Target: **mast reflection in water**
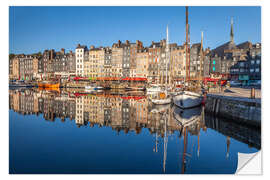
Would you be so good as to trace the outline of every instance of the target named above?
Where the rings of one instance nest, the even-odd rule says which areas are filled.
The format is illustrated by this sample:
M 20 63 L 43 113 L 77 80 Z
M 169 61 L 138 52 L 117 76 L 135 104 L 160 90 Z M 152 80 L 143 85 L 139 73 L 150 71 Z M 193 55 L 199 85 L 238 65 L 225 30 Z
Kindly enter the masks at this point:
M 183 173 L 193 174 L 200 173 L 235 173 L 237 166 L 237 152 L 252 153 L 259 150 L 261 141 L 260 130 L 238 124 L 228 120 L 220 119 L 206 115 L 202 107 L 186 110 L 182 110 L 172 105 L 158 106 L 153 106 L 143 92 L 132 93 L 128 92 L 117 93 L 112 91 L 89 94 L 71 93 L 67 91 L 49 91 L 34 89 L 26 89 L 22 90 L 9 90 L 10 139 L 9 168 L 10 173 L 51 173 L 91 173 L 95 174 L 102 173 L 118 174 L 125 173 L 145 173 L 149 174 L 162 173 L 178 174 Z

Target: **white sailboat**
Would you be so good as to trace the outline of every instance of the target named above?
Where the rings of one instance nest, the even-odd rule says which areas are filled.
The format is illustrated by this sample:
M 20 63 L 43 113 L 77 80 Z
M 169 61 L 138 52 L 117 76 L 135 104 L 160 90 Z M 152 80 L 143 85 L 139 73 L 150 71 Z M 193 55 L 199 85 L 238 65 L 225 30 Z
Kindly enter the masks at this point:
M 105 89 L 103 87 L 99 86 L 85 86 L 85 90 L 90 91 L 101 90 Z
M 170 104 L 172 100 L 170 94 L 165 90 L 166 91 L 162 91 L 152 95 L 151 98 L 151 102 L 156 105 L 159 105 Z
M 167 25 L 166 34 L 167 32 L 166 49 L 166 64 L 165 62 L 166 70 L 166 79 L 165 90 L 162 90 L 161 86 L 160 89 L 156 94 L 155 94 L 151 96 L 151 99 L 152 103 L 157 105 L 170 104 L 172 101 L 172 97 L 170 93 L 168 92 L 167 83 L 167 78 L 168 72 L 167 67 L 168 69 L 169 50 L 169 40 L 168 27 Z
M 173 101 L 174 104 L 179 107 L 183 109 L 186 109 L 200 106 L 202 104 L 203 96 L 201 94 L 189 91 L 184 91 L 178 94 L 179 95 L 174 96 Z
M 184 109 L 196 107 L 201 105 L 203 100 L 203 98 L 202 94 L 197 93 L 189 91 L 184 91 L 180 93 L 177 94 L 179 95 L 175 95 L 173 99 L 173 103 L 177 106 Z M 203 40 L 201 40 L 201 50 L 202 48 L 202 42 Z M 186 74 L 189 78 L 189 73 L 187 73 Z M 188 45 L 188 39 L 186 45 L 187 47 Z M 189 51 L 187 49 L 186 55 Z M 187 68 L 187 71 L 189 71 L 189 68 Z M 202 39 L 203 39 L 203 33 L 202 35 Z M 189 57 L 188 54 L 187 57 Z M 186 64 L 187 66 L 187 63 Z

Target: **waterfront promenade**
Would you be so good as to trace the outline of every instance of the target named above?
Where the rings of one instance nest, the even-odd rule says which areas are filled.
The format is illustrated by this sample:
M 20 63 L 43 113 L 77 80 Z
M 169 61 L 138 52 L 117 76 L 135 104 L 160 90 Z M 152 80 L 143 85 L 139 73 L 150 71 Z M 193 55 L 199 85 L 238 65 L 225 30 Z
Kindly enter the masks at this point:
M 219 92 L 213 92 L 209 93 L 209 94 L 225 96 L 235 97 L 246 98 L 250 98 L 251 93 L 251 89 L 249 88 L 229 87 L 231 88 L 225 88 L 223 91 Z M 255 89 L 255 101 L 258 102 L 261 100 L 261 89 Z
M 234 88 L 227 88 L 222 91 L 216 92 L 209 92 L 207 95 L 206 104 L 205 102 L 206 111 L 213 114 L 221 117 L 225 117 L 231 119 L 233 119 L 239 122 L 257 126 L 258 127 L 262 126 L 261 125 L 261 90 L 256 88 L 255 93 L 255 97 L 254 99 L 250 99 L 251 89 L 239 88 L 232 87 Z

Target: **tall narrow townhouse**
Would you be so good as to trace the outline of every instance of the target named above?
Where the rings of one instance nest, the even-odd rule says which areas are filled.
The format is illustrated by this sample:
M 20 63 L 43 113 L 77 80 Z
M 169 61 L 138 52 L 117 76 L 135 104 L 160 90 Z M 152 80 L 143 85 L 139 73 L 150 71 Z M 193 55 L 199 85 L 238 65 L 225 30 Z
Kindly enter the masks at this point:
M 76 50 L 75 54 L 76 56 L 76 76 L 84 76 L 84 61 L 87 61 L 88 59 L 89 53 L 87 47 L 87 46 L 82 45 L 78 44 Z

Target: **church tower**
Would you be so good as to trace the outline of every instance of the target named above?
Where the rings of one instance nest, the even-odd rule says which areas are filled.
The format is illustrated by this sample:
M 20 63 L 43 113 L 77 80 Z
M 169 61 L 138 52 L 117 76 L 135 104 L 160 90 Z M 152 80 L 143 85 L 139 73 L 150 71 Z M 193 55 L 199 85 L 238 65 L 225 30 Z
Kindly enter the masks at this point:
M 233 26 L 233 18 L 231 18 L 231 25 L 230 38 L 230 42 L 233 43 L 234 43 L 234 39 Z

